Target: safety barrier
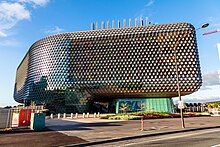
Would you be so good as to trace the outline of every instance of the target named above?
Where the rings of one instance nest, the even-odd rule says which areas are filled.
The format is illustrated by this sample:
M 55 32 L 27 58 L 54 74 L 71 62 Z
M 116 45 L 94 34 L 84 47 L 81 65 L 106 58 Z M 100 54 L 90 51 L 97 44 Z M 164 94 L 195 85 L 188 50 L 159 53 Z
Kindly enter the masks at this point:
M 0 109 L 0 129 L 4 129 L 12 127 L 11 126 L 12 119 L 10 118 L 12 118 L 11 111 L 10 109 Z

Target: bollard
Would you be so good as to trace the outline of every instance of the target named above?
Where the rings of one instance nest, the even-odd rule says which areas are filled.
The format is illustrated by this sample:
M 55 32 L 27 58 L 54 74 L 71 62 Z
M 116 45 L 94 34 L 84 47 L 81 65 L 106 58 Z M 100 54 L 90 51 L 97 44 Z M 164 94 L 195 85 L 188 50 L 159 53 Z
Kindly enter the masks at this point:
M 75 118 L 78 118 L 78 113 L 76 113 L 75 116 Z
M 86 117 L 89 118 L 89 113 L 87 113 Z
M 60 113 L 58 113 L 58 119 L 60 119 Z
M 63 118 L 66 118 L 66 113 L 64 113 L 63 116 Z
M 84 112 L 82 117 L 85 118 L 85 114 Z
M 141 120 L 141 129 L 139 130 L 144 131 L 144 120 L 142 115 Z
M 72 112 L 70 118 L 73 119 L 73 114 Z
M 100 112 L 98 112 L 97 116 L 99 119 L 100 115 Z
M 53 114 L 52 115 L 51 113 L 50 118 L 53 119 Z
M 94 113 L 94 118 L 96 118 L 96 113 Z

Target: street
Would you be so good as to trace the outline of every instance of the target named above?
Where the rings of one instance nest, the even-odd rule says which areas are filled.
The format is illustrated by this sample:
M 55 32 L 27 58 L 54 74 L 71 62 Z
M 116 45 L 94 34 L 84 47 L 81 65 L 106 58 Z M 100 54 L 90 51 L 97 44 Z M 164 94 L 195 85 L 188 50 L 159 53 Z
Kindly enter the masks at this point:
M 210 129 L 206 130 L 180 133 L 168 135 L 163 135 L 155 137 L 150 137 L 138 139 L 124 141 L 111 143 L 105 144 L 106 147 L 107 146 L 128 146 L 132 147 L 136 146 L 140 147 L 142 146 L 159 147 L 163 146 L 172 147 L 176 146 L 180 147 L 220 147 L 220 129 Z M 103 146 L 104 144 L 101 144 L 97 146 Z
M 169 132 L 180 131 L 182 130 L 180 120 L 179 118 L 165 119 L 154 119 L 144 120 L 144 131 L 140 131 L 140 120 L 136 120 L 128 121 L 97 119 L 92 118 L 88 119 L 51 119 L 47 119 L 47 127 L 52 130 L 57 131 L 64 134 L 68 136 L 76 136 L 85 140 L 89 142 L 97 142 L 105 140 L 112 140 L 120 138 L 125 138 L 129 136 L 136 136 L 151 135 L 158 133 L 164 133 Z M 202 128 L 219 126 L 220 117 L 192 117 L 190 118 L 185 118 L 186 127 L 185 130 Z
M 28 146 L 32 145 L 41 147 L 44 146 L 91 146 L 138 146 L 181 146 L 197 146 L 201 147 L 205 146 L 215 146 L 217 147 L 220 143 L 220 128 L 219 123 L 220 117 L 193 117 L 189 118 L 185 118 L 186 122 L 186 128 L 183 130 L 180 126 L 180 118 L 164 119 L 158 119 L 144 120 L 145 128 L 144 126 L 144 131 L 140 131 L 140 120 L 127 121 L 115 120 L 108 120 L 95 118 L 75 119 L 46 119 L 46 130 L 39 132 L 35 132 L 31 130 L 27 129 L 14 130 L 11 132 L 0 132 L 0 146 Z

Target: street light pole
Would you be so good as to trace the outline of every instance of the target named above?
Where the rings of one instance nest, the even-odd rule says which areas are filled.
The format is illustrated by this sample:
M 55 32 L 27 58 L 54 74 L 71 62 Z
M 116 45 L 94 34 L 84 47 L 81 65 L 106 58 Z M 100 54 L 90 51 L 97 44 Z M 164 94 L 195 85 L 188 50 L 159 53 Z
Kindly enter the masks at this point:
M 183 32 L 183 36 L 178 38 L 174 45 L 173 49 L 174 53 L 174 58 L 175 68 L 174 66 L 175 70 L 176 82 L 178 95 L 179 101 L 180 102 L 182 101 L 181 94 L 180 84 L 179 77 L 178 66 L 177 62 L 178 64 L 177 57 L 177 48 L 179 44 L 179 43 L 183 37 L 184 38 L 187 34 L 188 36 L 188 30 L 187 33 Z M 185 128 L 185 124 L 183 114 L 183 110 L 184 109 L 180 108 L 181 124 L 182 128 Z M 166 36 L 168 36 L 171 34 L 166 33 Z
M 187 34 L 188 36 L 188 32 L 187 32 L 185 33 L 184 33 L 182 38 L 179 37 L 176 43 L 175 42 L 174 50 L 175 64 L 175 68 L 176 76 L 177 86 L 178 92 L 179 102 L 180 102 L 184 103 L 182 102 L 181 93 L 179 78 L 179 75 L 177 61 L 177 47 L 179 44 L 179 43 L 183 37 L 184 38 Z M 185 123 L 183 114 L 183 110 L 181 106 L 180 110 L 181 124 L 182 128 L 185 128 Z M 199 30 L 200 29 L 205 28 L 209 26 L 209 23 L 207 23 L 203 24 L 200 28 L 195 29 L 195 31 Z
M 179 75 L 177 61 L 177 47 L 179 43 L 179 42 L 182 38 L 179 37 L 176 43 L 175 42 L 174 51 L 175 65 L 176 78 L 177 84 L 177 88 L 179 100 L 180 103 L 182 100 L 181 95 L 180 84 L 179 79 Z M 181 124 L 182 128 L 185 128 L 185 123 L 183 114 L 183 110 L 181 107 L 180 110 Z M 187 34 L 189 33 L 184 33 L 183 39 Z
M 182 103 L 183 104 L 181 96 L 180 82 L 179 77 L 178 65 L 177 62 L 178 64 L 177 57 L 177 48 L 179 44 L 179 43 L 183 37 L 184 38 L 187 34 L 188 35 L 189 32 L 188 31 L 186 32 L 181 33 L 183 34 L 183 36 L 178 38 L 174 45 L 173 49 L 174 51 L 174 55 L 175 61 L 174 59 L 175 65 L 175 73 L 177 85 L 177 89 L 178 93 L 179 103 Z M 179 106 L 181 119 L 182 128 L 185 128 L 184 116 L 183 115 L 183 110 L 182 105 L 180 108 Z M 206 23 L 204 24 L 200 27 L 194 30 L 196 31 L 200 29 L 208 27 L 209 25 L 210 24 Z M 168 33 L 163 34 L 165 35 L 164 37 L 171 35 Z

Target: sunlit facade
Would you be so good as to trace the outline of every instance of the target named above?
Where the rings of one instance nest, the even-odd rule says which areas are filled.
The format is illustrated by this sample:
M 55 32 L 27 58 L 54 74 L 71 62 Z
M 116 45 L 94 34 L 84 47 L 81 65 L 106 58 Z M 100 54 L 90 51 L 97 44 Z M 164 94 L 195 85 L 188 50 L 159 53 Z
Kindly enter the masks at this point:
M 36 42 L 32 45 L 17 69 L 14 98 L 17 102 L 29 104 L 33 101 L 38 104 L 43 104 L 56 111 L 64 111 L 79 112 L 92 111 L 97 103 L 108 103 L 108 107 L 112 107 L 117 112 L 121 112 L 123 105 L 129 105 L 126 111 L 160 111 L 173 112 L 172 103 L 172 97 L 178 96 L 177 89 L 177 77 L 175 65 L 177 63 L 181 95 L 186 95 L 195 92 L 200 88 L 202 81 L 198 53 L 195 31 L 194 27 L 188 23 L 174 23 L 172 24 L 166 24 L 124 28 L 95 30 L 80 32 L 64 33 L 47 37 Z M 175 62 L 175 54 L 177 58 Z

